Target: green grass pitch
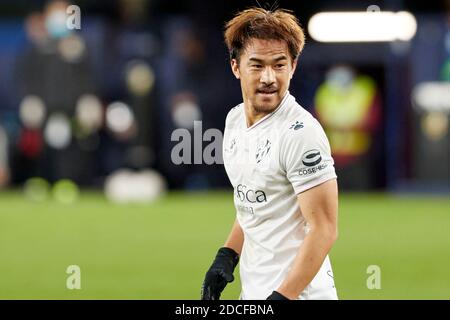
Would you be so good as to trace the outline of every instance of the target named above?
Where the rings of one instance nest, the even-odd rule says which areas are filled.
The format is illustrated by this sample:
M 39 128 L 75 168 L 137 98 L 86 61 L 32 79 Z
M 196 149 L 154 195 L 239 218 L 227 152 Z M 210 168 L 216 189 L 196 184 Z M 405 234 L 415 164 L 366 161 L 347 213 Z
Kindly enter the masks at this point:
M 201 193 L 173 193 L 150 205 L 116 205 L 108 202 L 99 194 L 86 191 L 75 205 L 65 205 L 54 202 L 34 203 L 27 200 L 18 192 L 0 192 L 0 299 L 199 299 L 201 281 L 217 250 L 223 243 L 234 220 L 232 191 Z M 380 194 L 341 194 L 340 199 L 339 226 L 339 238 L 330 254 L 333 265 L 336 285 L 340 299 L 450 299 L 450 197 L 402 197 Z M 67 270 L 68 265 L 78 265 L 81 270 L 81 290 L 66 289 Z M 366 284 L 369 276 L 367 269 L 372 264 L 381 268 L 381 289 L 369 290 Z M 236 280 L 225 289 L 222 299 L 238 299 L 240 282 L 236 271 Z

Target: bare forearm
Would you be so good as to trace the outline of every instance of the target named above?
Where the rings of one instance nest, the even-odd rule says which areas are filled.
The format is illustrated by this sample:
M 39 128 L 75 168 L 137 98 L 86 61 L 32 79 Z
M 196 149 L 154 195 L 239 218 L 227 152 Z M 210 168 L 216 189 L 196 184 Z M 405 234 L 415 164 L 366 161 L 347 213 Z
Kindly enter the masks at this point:
M 326 256 L 327 255 L 336 239 L 335 233 L 322 230 L 311 230 L 311 232 L 306 236 L 292 265 L 292 267 L 282 284 L 277 290 L 278 292 L 291 299 L 296 299 L 306 287 L 313 279 L 321 267 Z
M 241 227 L 239 223 L 236 218 L 233 226 L 231 231 L 223 247 L 227 247 L 232 249 L 238 253 L 240 255 L 241 253 L 244 239 L 244 235 Z

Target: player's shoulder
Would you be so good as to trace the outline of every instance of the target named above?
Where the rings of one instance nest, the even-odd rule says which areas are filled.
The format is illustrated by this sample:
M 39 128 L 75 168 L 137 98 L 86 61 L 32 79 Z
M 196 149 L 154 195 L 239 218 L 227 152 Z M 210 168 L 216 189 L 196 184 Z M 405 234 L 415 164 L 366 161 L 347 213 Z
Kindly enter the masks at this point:
M 285 116 L 283 127 L 284 128 L 280 136 L 280 159 L 297 158 L 302 157 L 305 152 L 312 150 L 319 150 L 325 154 L 329 154 L 330 152 L 329 143 L 325 133 L 319 121 L 308 111 L 299 105 L 295 106 L 291 106 L 289 111 L 285 113 L 284 118 Z
M 226 128 L 228 126 L 231 126 L 239 120 L 243 113 L 242 111 L 243 105 L 243 103 L 241 103 L 235 106 L 236 107 L 231 108 L 226 117 L 225 124 Z
M 308 111 L 298 103 L 294 99 L 294 102 L 289 105 L 288 108 L 285 108 L 280 116 L 279 120 L 280 120 L 279 126 L 283 131 L 283 136 L 287 137 L 294 136 L 304 136 L 306 132 L 314 131 L 321 128 L 319 121 Z

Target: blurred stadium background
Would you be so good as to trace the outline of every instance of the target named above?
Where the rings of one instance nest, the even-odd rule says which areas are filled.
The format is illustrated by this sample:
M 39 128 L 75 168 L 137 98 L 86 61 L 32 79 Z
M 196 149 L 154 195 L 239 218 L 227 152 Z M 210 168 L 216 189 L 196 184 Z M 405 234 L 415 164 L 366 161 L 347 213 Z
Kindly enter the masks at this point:
M 203 132 L 210 128 L 223 129 L 226 112 L 241 101 L 239 83 L 232 77 L 222 36 L 223 24 L 239 10 L 258 4 L 254 1 L 197 1 L 125 0 L 103 1 L 46 1 L 1 0 L 0 8 L 0 299 L 198 299 L 202 280 L 218 247 L 222 245 L 234 220 L 233 195 L 222 164 L 174 164 L 170 155 L 177 142 L 171 140 L 171 133 L 179 127 L 194 133 L 194 121 L 202 121 Z M 330 139 L 340 184 L 340 237 L 331 254 L 340 299 L 450 299 L 450 149 L 449 117 L 450 109 L 450 0 L 420 2 L 404 0 L 366 1 L 332 0 L 311 2 L 277 1 L 277 6 L 295 11 L 307 34 L 307 44 L 290 90 L 304 107 L 318 117 Z M 66 8 L 73 3 L 81 9 L 81 30 L 68 30 Z M 68 290 L 66 267 L 77 264 L 81 270 L 81 290 Z M 334 25 L 324 12 L 356 12 L 364 15 L 356 28 L 349 17 Z M 381 267 L 381 289 L 368 289 L 368 266 Z M 224 299 L 238 299 L 239 280 L 226 287 Z M 263 7 L 270 8 L 275 2 L 258 1 Z M 402 13 L 383 16 L 384 10 Z

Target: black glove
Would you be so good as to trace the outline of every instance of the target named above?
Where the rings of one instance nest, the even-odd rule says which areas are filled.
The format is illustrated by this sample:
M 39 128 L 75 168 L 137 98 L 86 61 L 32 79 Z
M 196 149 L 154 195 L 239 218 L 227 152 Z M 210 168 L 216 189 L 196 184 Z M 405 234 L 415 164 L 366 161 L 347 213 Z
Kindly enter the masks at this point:
M 266 300 L 289 300 L 289 299 L 278 292 L 277 291 L 273 291 L 271 295 L 268 296 Z
M 234 281 L 233 273 L 235 268 L 238 263 L 239 259 L 239 255 L 233 249 L 224 247 L 219 249 L 214 261 L 209 269 L 206 274 L 201 290 L 201 300 L 219 300 L 221 293 L 224 289 L 228 283 Z

